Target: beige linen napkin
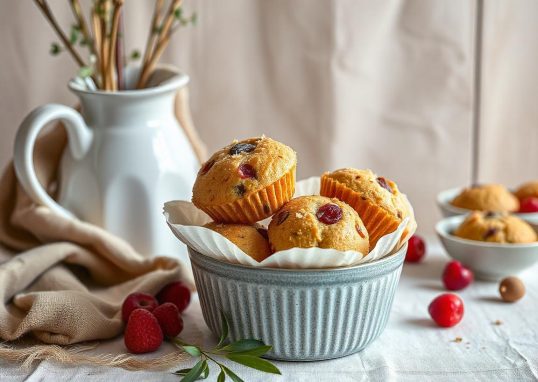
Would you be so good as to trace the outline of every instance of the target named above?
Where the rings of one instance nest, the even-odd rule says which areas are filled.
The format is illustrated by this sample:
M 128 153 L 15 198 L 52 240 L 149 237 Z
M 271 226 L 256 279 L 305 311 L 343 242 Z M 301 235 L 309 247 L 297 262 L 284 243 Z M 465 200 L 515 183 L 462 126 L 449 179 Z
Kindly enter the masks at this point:
M 176 260 L 161 257 L 146 259 L 137 253 L 129 244 L 100 228 L 81 221 L 64 218 L 55 214 L 46 207 L 34 204 L 17 182 L 12 162 L 5 170 L 0 181 L 0 245 L 0 306 L 0 340 L 15 340 L 28 333 L 46 343 L 65 345 L 83 341 L 104 339 L 114 337 L 122 331 L 121 304 L 128 294 L 135 291 L 155 293 L 168 282 L 186 277 Z M 54 197 L 58 176 L 58 167 L 66 141 L 65 129 L 56 127 L 42 135 L 35 145 L 34 162 L 39 180 Z M 202 156 L 203 147 L 198 144 L 197 153 Z M 183 114 L 177 118 L 182 122 L 187 117 Z

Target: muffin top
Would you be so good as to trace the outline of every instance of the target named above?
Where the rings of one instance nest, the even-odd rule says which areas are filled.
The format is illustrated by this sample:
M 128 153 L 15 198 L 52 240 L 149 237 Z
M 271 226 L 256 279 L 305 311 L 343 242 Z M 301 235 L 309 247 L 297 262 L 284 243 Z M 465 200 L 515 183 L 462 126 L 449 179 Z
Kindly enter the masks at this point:
M 262 226 L 258 224 L 253 225 L 231 224 L 223 224 L 212 222 L 203 226 L 220 234 L 228 239 L 235 244 L 244 252 L 255 260 L 260 262 L 271 255 L 269 244 L 267 238 L 267 230 Z
M 451 202 L 452 206 L 472 210 L 484 211 L 511 212 L 519 210 L 519 200 L 501 184 L 486 184 L 466 188 Z
M 528 223 L 517 217 L 506 213 L 483 212 L 475 211 L 468 216 L 458 228 L 454 231 L 454 235 L 461 238 L 480 241 L 502 243 L 529 243 L 537 241 L 537 235 L 533 228 Z
M 368 234 L 357 212 L 347 204 L 338 200 L 320 196 L 303 196 L 292 199 L 281 208 L 278 213 L 274 215 L 268 228 L 269 241 L 273 251 L 280 251 L 295 247 L 306 248 L 314 247 L 325 248 L 332 248 L 343 251 L 353 250 L 366 255 L 369 249 L 369 243 Z
M 362 170 L 351 168 L 345 168 L 330 172 L 326 172 L 321 177 L 327 177 L 344 185 L 359 194 L 365 200 L 377 205 L 401 220 L 409 209 L 402 196 L 396 184 L 392 181 L 386 178 L 377 175 L 369 169 Z
M 514 194 L 516 195 L 516 196 L 520 201 L 528 197 L 533 197 L 538 198 L 538 181 L 531 181 L 526 183 L 525 183 L 518 188 Z
M 193 195 L 192 200 L 194 204 L 200 204 L 210 206 L 229 203 L 272 184 L 281 178 L 296 166 L 296 154 L 290 147 L 267 137 L 263 136 L 256 138 L 252 138 L 241 141 L 234 141 L 229 145 L 213 154 L 209 160 L 205 162 L 199 171 L 193 189 Z

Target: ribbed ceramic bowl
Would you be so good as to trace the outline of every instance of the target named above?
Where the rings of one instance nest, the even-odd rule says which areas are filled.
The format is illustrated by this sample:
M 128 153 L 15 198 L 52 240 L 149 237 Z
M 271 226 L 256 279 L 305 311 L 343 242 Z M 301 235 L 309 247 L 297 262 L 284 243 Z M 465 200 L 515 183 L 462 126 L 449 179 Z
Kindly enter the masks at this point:
M 407 244 L 395 254 L 373 262 L 347 268 L 320 270 L 294 270 L 250 267 L 222 262 L 188 249 L 204 318 L 211 331 L 218 336 L 221 329 L 220 311 L 224 311 L 230 322 L 230 339 L 234 341 L 244 338 L 258 338 L 273 347 L 267 358 L 291 361 L 323 360 L 345 356 L 362 350 L 382 333 L 387 323 L 407 248 Z

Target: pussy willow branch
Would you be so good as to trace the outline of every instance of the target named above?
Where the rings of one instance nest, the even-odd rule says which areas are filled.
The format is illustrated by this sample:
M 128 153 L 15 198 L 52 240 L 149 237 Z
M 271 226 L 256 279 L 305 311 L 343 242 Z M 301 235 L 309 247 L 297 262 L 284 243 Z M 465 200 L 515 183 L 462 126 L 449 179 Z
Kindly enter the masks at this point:
M 59 37 L 62 41 L 64 46 L 70 53 L 80 67 L 86 66 L 87 65 L 72 45 L 67 37 L 57 22 L 46 0 L 33 0 L 36 4 L 41 10 L 44 15 L 51 25 Z
M 138 89 L 145 87 L 154 68 L 160 58 L 170 39 L 170 29 L 175 19 L 175 11 L 181 6 L 182 0 L 173 0 L 170 5 L 162 24 L 162 26 L 159 31 L 159 35 L 156 46 L 152 54 L 147 63 L 143 67 L 137 86 Z

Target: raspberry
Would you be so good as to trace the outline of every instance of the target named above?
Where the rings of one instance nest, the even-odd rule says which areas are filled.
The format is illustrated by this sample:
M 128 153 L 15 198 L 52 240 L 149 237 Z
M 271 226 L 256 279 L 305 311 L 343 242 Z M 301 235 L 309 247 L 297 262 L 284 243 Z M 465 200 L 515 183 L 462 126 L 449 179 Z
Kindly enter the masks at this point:
M 130 315 L 135 309 L 144 309 L 149 311 L 153 311 L 158 305 L 157 300 L 152 296 L 148 294 L 144 293 L 131 293 L 124 301 L 122 307 L 122 319 L 124 323 L 127 323 Z
M 135 354 L 153 352 L 159 348 L 163 341 L 163 334 L 158 322 L 154 315 L 150 312 L 144 309 L 135 309 L 130 315 L 124 334 L 124 341 L 125 345 L 130 352 Z
M 173 303 L 178 309 L 180 313 L 184 311 L 188 305 L 190 301 L 191 295 L 190 290 L 183 283 L 178 281 L 167 284 L 157 295 L 157 299 L 161 305 L 162 304 L 169 302 Z
M 155 309 L 153 313 L 157 320 L 159 324 L 164 335 L 170 337 L 175 337 L 180 334 L 183 328 L 183 321 L 180 315 L 178 308 L 172 303 L 164 303 Z
M 445 327 L 451 327 L 459 323 L 463 317 L 464 311 L 464 304 L 460 297 L 454 294 L 446 293 L 435 298 L 429 305 L 428 310 L 431 317 L 436 323 L 438 326 Z
M 424 240 L 418 235 L 413 235 L 408 242 L 408 247 L 405 259 L 405 262 L 414 263 L 421 261 L 424 256 L 426 252 L 426 248 Z
M 447 289 L 455 291 L 463 289 L 469 285 L 473 281 L 474 277 L 472 271 L 463 266 L 459 261 L 450 261 L 446 266 L 443 273 L 442 278 L 444 284 Z
M 329 203 L 320 207 L 317 212 L 316 215 L 319 221 L 325 224 L 330 225 L 334 224 L 341 220 L 343 214 L 341 208 L 335 204 Z

